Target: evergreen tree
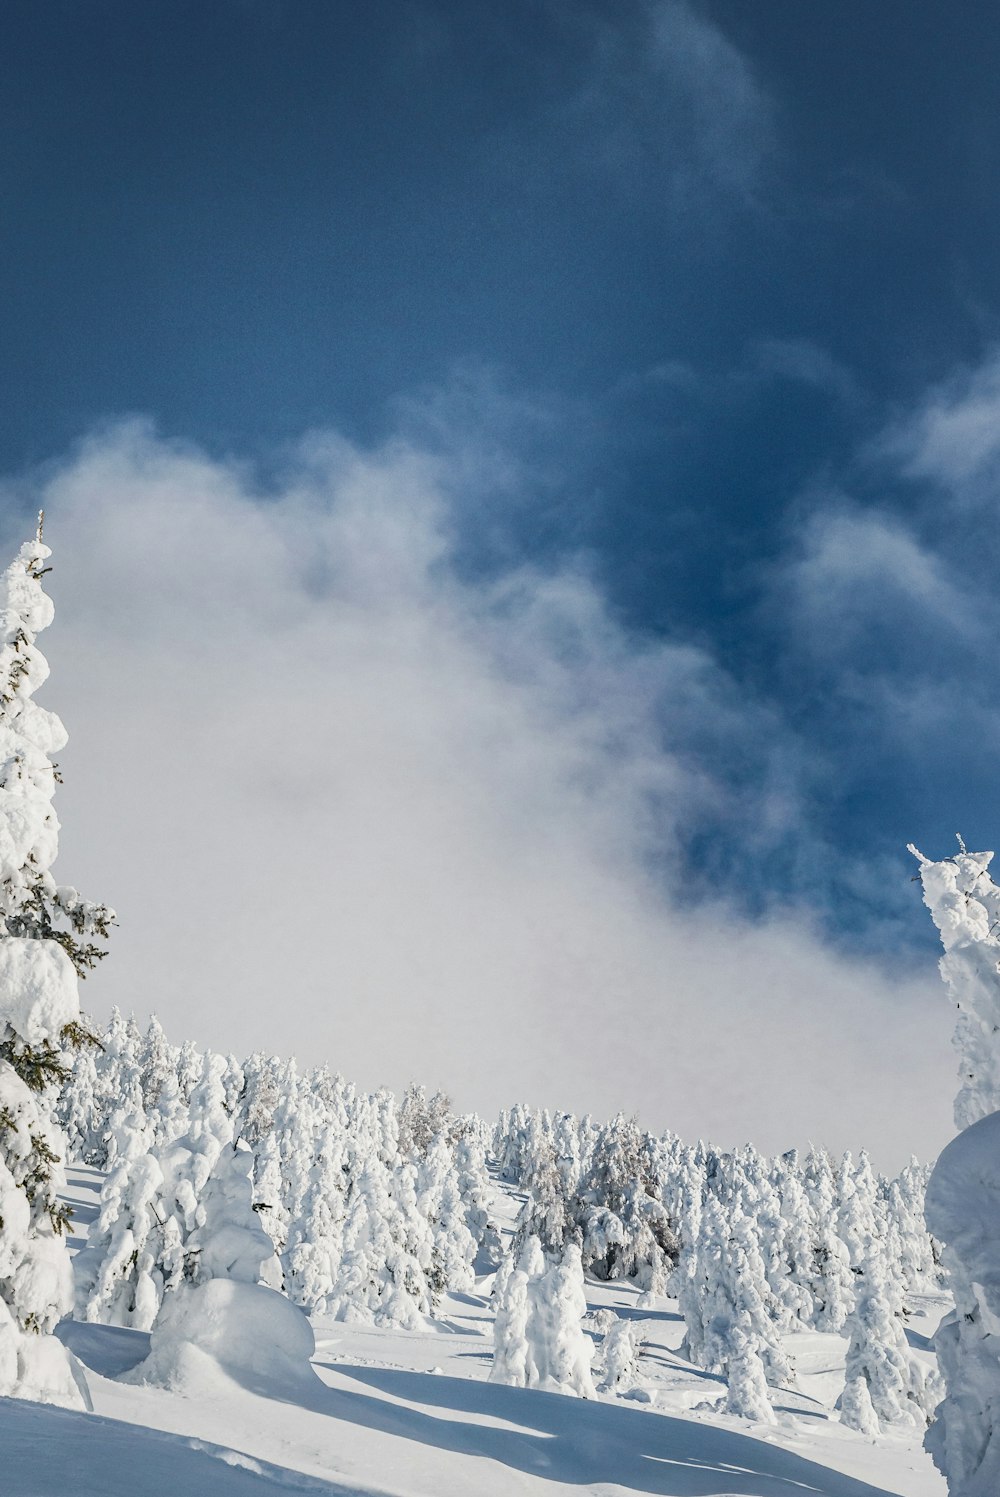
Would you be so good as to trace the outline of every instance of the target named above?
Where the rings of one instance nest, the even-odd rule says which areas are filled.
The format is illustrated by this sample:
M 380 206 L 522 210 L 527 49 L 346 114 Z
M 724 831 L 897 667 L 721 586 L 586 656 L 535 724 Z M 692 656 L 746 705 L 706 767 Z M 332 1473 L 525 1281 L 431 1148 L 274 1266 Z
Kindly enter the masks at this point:
M 178 1053 L 169 1043 L 162 1025 L 154 1013 L 151 1018 L 144 1038 L 140 1054 L 141 1076 L 144 1106 L 148 1116 L 157 1106 L 163 1089 L 169 1078 L 177 1079 Z
M 495 1285 L 496 1311 L 494 1331 L 494 1354 L 489 1381 L 593 1398 L 595 1394 L 590 1370 L 591 1346 L 581 1324 L 586 1308 L 583 1272 L 579 1248 L 571 1244 L 548 1265 L 537 1238 L 529 1236 L 521 1247 L 515 1263 L 514 1254 L 507 1255 L 498 1271 Z
M 616 1316 L 604 1335 L 602 1345 L 602 1372 L 600 1386 L 601 1392 L 625 1393 L 634 1385 L 638 1375 L 639 1338 L 629 1321 Z
M 873 1243 L 862 1261 L 857 1277 L 855 1306 L 845 1325 L 850 1338 L 845 1367 L 845 1387 L 839 1403 L 841 1422 L 873 1438 L 886 1426 L 926 1426 L 937 1396 L 936 1379 L 929 1382 L 910 1351 L 885 1273 L 881 1254 Z
M 853 1277 L 848 1249 L 836 1232 L 836 1192 L 833 1170 L 827 1153 L 819 1150 L 811 1150 L 807 1160 L 804 1184 L 811 1214 L 812 1246 L 812 1269 L 809 1284 L 815 1306 L 813 1325 L 816 1330 L 839 1333 L 853 1304 Z
M 955 1125 L 961 1130 L 1000 1108 L 1000 916 L 1000 890 L 988 872 L 994 853 L 969 853 L 959 838 L 960 854 L 933 863 L 911 846 L 910 850 L 919 860 L 924 901 L 940 934 L 944 952 L 939 965 L 941 975 L 958 1012 L 953 1042 L 959 1054 L 960 1087 L 954 1106 Z
M 69 1212 L 57 1199 L 65 1148 L 54 1114 L 50 1089 L 65 1080 L 64 1045 L 87 1038 L 81 1023 L 76 981 L 104 954 L 96 942 L 107 935 L 114 913 L 105 906 L 84 901 L 73 888 L 57 885 L 50 870 L 57 851 L 58 823 L 50 801 L 59 776 L 51 755 L 65 746 L 66 732 L 57 716 L 37 705 L 32 697 L 48 676 L 48 666 L 34 639 L 51 621 L 54 609 L 41 584 L 50 550 L 42 543 L 41 516 L 37 533 L 0 578 L 0 1394 L 79 1404 L 80 1398 L 64 1349 L 49 1333 L 73 1304 L 72 1275 L 64 1238 Z

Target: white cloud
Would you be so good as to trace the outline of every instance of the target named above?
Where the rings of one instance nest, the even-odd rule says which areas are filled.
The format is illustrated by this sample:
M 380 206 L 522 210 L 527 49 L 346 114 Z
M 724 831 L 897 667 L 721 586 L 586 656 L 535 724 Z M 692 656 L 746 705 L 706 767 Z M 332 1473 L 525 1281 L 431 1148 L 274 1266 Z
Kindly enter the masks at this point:
M 454 570 L 440 463 L 402 444 L 365 455 L 334 437 L 313 437 L 266 496 L 243 471 L 161 442 L 136 425 L 100 436 L 37 487 L 48 511 L 58 621 L 44 641 L 54 670 L 44 700 L 62 713 L 72 734 L 58 806 L 65 825 L 59 875 L 121 910 L 113 951 L 84 994 L 94 1006 L 158 1010 L 173 1033 L 241 1051 L 260 1045 L 335 1065 L 364 1085 L 421 1079 L 487 1111 L 516 1098 L 599 1113 L 636 1107 L 649 1125 L 775 1148 L 812 1137 L 838 1146 L 870 1143 L 893 1162 L 946 1138 L 951 1087 L 947 1008 L 932 974 L 916 979 L 838 956 L 801 920 L 747 921 L 721 901 L 689 907 L 676 830 L 716 811 L 727 795 L 684 753 L 667 751 L 672 714 L 722 736 L 741 732 L 739 690 L 701 650 L 632 639 L 616 624 L 595 585 L 571 566 L 470 583 Z M 773 719 L 744 703 L 753 732 L 777 731 Z
M 667 122 L 676 119 L 677 108 L 681 103 L 691 112 L 692 136 L 703 162 L 720 182 L 739 192 L 751 192 L 757 185 L 763 161 L 773 147 L 771 103 L 746 58 L 718 28 L 682 0 L 656 0 L 648 6 L 651 40 L 649 63 L 663 90 L 662 104 Z
M 545 132 L 542 171 L 550 173 L 553 159 L 590 170 L 596 167 L 611 177 L 617 191 L 639 201 L 690 211 L 726 204 L 755 205 L 775 152 L 774 110 L 770 99 L 748 60 L 718 26 L 685 0 L 627 0 L 614 10 L 556 5 L 552 10 L 566 30 L 565 55 L 578 58 L 577 84 L 554 110 L 550 123 L 557 139 Z
M 964 369 L 931 389 L 912 411 L 883 437 L 882 449 L 901 463 L 903 471 L 911 477 L 932 479 L 956 491 L 975 489 L 976 480 L 988 474 L 996 479 L 996 463 L 1000 453 L 1000 352 L 994 351 L 975 368 Z
M 809 513 L 781 570 L 780 601 L 785 608 L 792 599 L 791 617 L 810 631 L 810 644 L 817 654 L 847 654 L 856 650 L 859 634 L 882 626 L 886 642 L 896 644 L 920 622 L 923 628 L 940 631 L 942 626 L 953 636 L 979 639 L 986 624 L 979 601 L 960 585 L 945 560 L 900 520 L 884 512 L 863 511 L 835 501 Z
M 826 349 L 810 340 L 801 338 L 770 338 L 759 340 L 751 346 L 750 352 L 756 368 L 760 372 L 803 384 L 825 391 L 846 402 L 853 402 L 859 398 L 860 392 L 857 382 L 850 370 L 833 358 Z

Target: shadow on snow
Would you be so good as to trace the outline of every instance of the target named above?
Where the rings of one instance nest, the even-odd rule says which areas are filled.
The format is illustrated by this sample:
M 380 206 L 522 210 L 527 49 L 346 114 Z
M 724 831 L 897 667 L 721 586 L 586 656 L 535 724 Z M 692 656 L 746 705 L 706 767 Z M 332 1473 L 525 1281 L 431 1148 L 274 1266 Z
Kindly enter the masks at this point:
M 321 1405 L 329 1415 L 429 1446 L 487 1459 L 546 1479 L 584 1487 L 606 1484 L 663 1497 L 787 1497 L 812 1493 L 820 1497 L 897 1497 L 885 1491 L 738 1431 L 613 1404 L 435 1375 L 338 1363 L 335 1371 L 405 1404 L 368 1394 L 328 1387 Z M 447 1412 L 508 1422 L 517 1428 L 501 1428 L 447 1417 Z
M 53 1497 L 53 1493 L 72 1492 L 75 1497 L 202 1497 L 273 1497 L 280 1492 L 309 1494 L 313 1497 L 363 1497 L 357 1488 L 327 1482 L 212 1444 L 93 1415 L 9 1399 L 0 1399 L 0 1424 L 2 1428 L 2 1491 L 13 1497 Z

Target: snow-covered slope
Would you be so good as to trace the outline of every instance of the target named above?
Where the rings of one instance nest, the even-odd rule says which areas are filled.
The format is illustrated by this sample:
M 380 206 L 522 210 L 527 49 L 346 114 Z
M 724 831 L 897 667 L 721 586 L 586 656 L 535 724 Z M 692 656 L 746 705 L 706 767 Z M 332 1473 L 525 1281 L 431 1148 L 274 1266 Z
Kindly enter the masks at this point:
M 149 1338 L 141 1332 L 66 1321 L 60 1333 L 87 1368 L 95 1412 L 84 1415 L 6 1400 L 0 1407 L 4 1497 L 46 1497 L 68 1491 L 83 1497 L 259 1497 L 277 1492 L 377 1493 L 403 1497 L 553 1497 L 571 1487 L 603 1496 L 642 1493 L 676 1497 L 783 1497 L 809 1493 L 833 1497 L 941 1497 L 945 1488 L 913 1433 L 869 1441 L 841 1425 L 832 1406 L 843 1384 L 844 1339 L 805 1331 L 785 1338 L 797 1385 L 776 1396 L 776 1425 L 752 1425 L 719 1412 L 725 1385 L 677 1355 L 683 1329 L 675 1303 L 663 1298 L 653 1310 L 640 1308 L 632 1285 L 588 1283 L 590 1312 L 609 1309 L 632 1322 L 642 1342 L 638 1376 L 629 1393 L 586 1400 L 487 1383 L 492 1351 L 488 1275 L 468 1292 L 446 1295 L 437 1321 L 418 1331 L 389 1330 L 314 1317 L 317 1381 L 311 1386 L 247 1386 L 219 1370 L 210 1389 L 200 1384 L 197 1397 L 117 1380 L 145 1356 Z M 71 1172 L 70 1192 L 77 1209 L 74 1245 L 79 1246 L 93 1212 L 101 1177 L 79 1168 Z M 920 1355 L 946 1304 L 942 1297 L 920 1299 L 907 1332 Z M 496 1213 L 509 1227 L 522 1198 L 499 1186 Z M 587 1319 L 600 1364 L 601 1317 Z

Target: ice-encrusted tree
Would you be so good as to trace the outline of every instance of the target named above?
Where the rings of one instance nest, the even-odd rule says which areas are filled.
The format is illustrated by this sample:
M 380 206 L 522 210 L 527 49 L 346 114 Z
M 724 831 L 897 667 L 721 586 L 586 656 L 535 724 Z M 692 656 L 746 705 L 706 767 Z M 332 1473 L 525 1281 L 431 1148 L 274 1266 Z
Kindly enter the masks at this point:
M 415 1205 L 431 1227 L 431 1285 L 437 1293 L 449 1288 L 463 1291 L 473 1286 L 477 1243 L 468 1225 L 453 1153 L 445 1135 L 438 1135 L 428 1146 L 417 1172 Z
M 421 1226 L 406 1209 L 407 1199 L 399 1200 L 401 1180 L 395 1180 L 385 1164 L 372 1152 L 355 1183 L 343 1226 L 343 1250 L 326 1307 L 336 1318 L 416 1329 L 424 1327 L 424 1317 L 432 1313 L 433 1299 L 427 1271 L 431 1260 L 430 1232 L 425 1222 L 422 1243 L 415 1242 L 407 1226 Z M 400 1172 L 413 1170 L 412 1165 L 405 1165 Z
M 725 1208 L 716 1195 L 708 1195 L 702 1215 L 694 1274 L 685 1282 L 680 1307 L 686 1323 L 686 1352 L 694 1363 L 727 1378 L 727 1412 L 761 1422 L 774 1422 L 767 1384 L 780 1385 L 790 1380 L 792 1373 L 782 1350 L 777 1326 L 768 1312 L 766 1274 L 751 1224 L 738 1197 Z
M 845 1386 L 839 1403 L 841 1422 L 874 1439 L 885 1426 L 926 1426 L 936 1397 L 936 1380 L 928 1381 L 923 1369 L 910 1352 L 896 1302 L 898 1297 L 887 1277 L 882 1255 L 873 1241 L 864 1252 L 856 1275 L 855 1303 L 844 1327 L 849 1337 L 845 1371 Z
M 148 1025 L 140 1053 L 140 1067 L 144 1106 L 148 1114 L 158 1106 L 163 1089 L 170 1079 L 177 1083 L 178 1052 L 169 1042 L 162 1025 L 154 1013 Z
M 796 1162 L 784 1158 L 776 1167 L 774 1179 L 780 1202 L 780 1209 L 783 1222 L 783 1249 L 786 1272 L 782 1283 L 784 1303 L 792 1318 L 807 1326 L 812 1324 L 816 1308 L 812 1287 L 814 1237 L 809 1203 Z
M 939 970 L 958 1011 L 953 1043 L 959 1053 L 960 1088 L 955 1103 L 955 1121 L 961 1131 L 939 1158 L 926 1187 L 925 1213 L 930 1234 L 943 1244 L 943 1260 L 956 1303 L 935 1334 L 935 1347 L 947 1391 L 926 1438 L 927 1448 L 947 1480 L 951 1497 L 991 1497 L 1000 1487 L 1000 1215 L 996 1203 L 1000 1196 L 1000 945 L 1000 890 L 988 874 L 993 852 L 970 853 L 959 838 L 959 853 L 934 863 L 910 846 L 919 863 L 923 895 L 945 947 Z
M 959 854 L 933 863 L 911 845 L 909 850 L 917 857 L 924 899 L 939 932 L 944 950 L 938 969 L 956 1007 L 957 1017 L 953 1042 L 959 1054 L 960 1087 L 954 1106 L 955 1123 L 959 1131 L 1000 1108 L 1000 892 L 989 873 L 993 852 L 969 853 L 961 841 Z
M 69 1214 L 57 1197 L 65 1148 L 50 1101 L 50 1085 L 65 1078 L 64 1046 L 83 1037 L 76 981 L 104 954 L 96 942 L 107 935 L 114 913 L 106 906 L 83 901 L 73 888 L 57 885 L 50 870 L 56 856 L 59 825 L 51 801 L 59 776 L 52 757 L 68 740 L 59 718 L 32 699 L 48 675 L 48 666 L 34 639 L 52 621 L 53 605 L 41 586 L 50 549 L 43 544 L 41 515 L 35 539 L 25 544 L 0 579 L 0 1394 L 77 1404 L 82 1401 L 65 1352 L 50 1332 L 73 1304 L 72 1274 L 64 1234 Z
M 933 1242 L 926 1228 L 924 1201 L 929 1169 L 912 1159 L 889 1187 L 888 1205 L 897 1237 L 900 1275 L 907 1289 L 934 1289 L 938 1282 L 938 1266 L 935 1260 Z
M 956 1308 L 946 1315 L 933 1341 L 947 1392 L 924 1441 L 937 1466 L 946 1477 L 951 1497 L 991 1497 L 1000 1490 L 1000 1185 L 1000 1114 L 997 1110 L 964 1130 L 940 1155 L 925 1192 L 927 1223 L 933 1236 L 945 1244 L 943 1255 Z
M 537 1236 L 527 1237 L 516 1260 L 510 1254 L 498 1268 L 495 1286 L 496 1308 L 493 1363 L 489 1379 L 494 1382 L 586 1397 L 596 1396 L 590 1370 L 591 1345 L 581 1325 L 587 1309 L 580 1249 L 574 1244 L 567 1245 L 560 1256 L 547 1263 Z
M 329 1121 L 318 1140 L 317 1153 L 301 1217 L 294 1223 L 283 1259 L 285 1285 L 290 1298 L 309 1312 L 325 1312 L 334 1287 L 342 1258 L 346 1181 L 344 1168 L 345 1142 L 343 1131 Z
M 124 1151 L 103 1186 L 99 1214 L 89 1233 L 86 1247 L 79 1253 L 74 1267 L 78 1318 L 149 1331 L 161 1304 L 165 1278 L 179 1279 L 184 1263 L 179 1231 L 168 1234 L 173 1250 L 164 1252 L 164 1221 L 161 1215 L 163 1176 L 156 1158 L 148 1152 Z M 141 1148 L 145 1135 L 134 1135 Z
M 804 1187 L 811 1215 L 812 1261 L 809 1287 L 814 1301 L 813 1328 L 825 1332 L 840 1332 L 854 1301 L 854 1282 L 848 1249 L 835 1230 L 837 1215 L 835 1178 L 829 1157 L 825 1151 L 813 1149 L 806 1160 Z
M 436 1139 L 450 1140 L 455 1120 L 452 1115 L 450 1098 L 440 1090 L 428 1099 L 424 1087 L 414 1084 L 407 1088 L 398 1109 L 398 1151 L 405 1157 L 418 1161 L 425 1156 Z
M 635 1384 L 639 1370 L 640 1338 L 630 1321 L 616 1316 L 604 1335 L 602 1345 L 602 1362 L 600 1388 L 602 1392 L 625 1393 Z

